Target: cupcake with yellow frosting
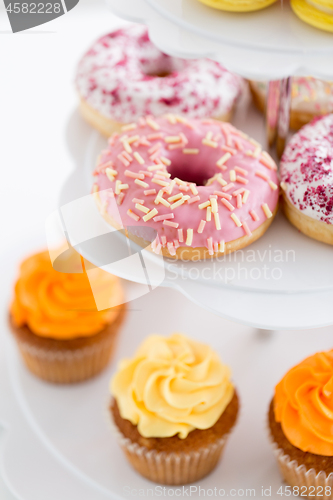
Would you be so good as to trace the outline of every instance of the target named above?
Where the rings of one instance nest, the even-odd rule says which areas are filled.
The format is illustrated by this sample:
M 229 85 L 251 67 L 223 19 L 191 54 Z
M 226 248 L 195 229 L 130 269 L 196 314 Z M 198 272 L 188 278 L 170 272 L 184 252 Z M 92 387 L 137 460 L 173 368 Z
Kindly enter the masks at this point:
M 269 429 L 279 467 L 285 481 L 294 488 L 295 494 L 320 498 L 333 498 L 333 350 L 325 352 L 321 352 L 307 358 L 288 372 L 275 388 L 275 394 L 269 409 Z
M 100 269 L 94 269 L 94 294 L 83 264 L 83 259 L 72 249 L 62 263 L 71 273 L 59 272 L 53 268 L 48 251 L 32 255 L 21 264 L 19 275 L 14 291 L 14 297 L 10 307 L 10 323 L 20 351 L 27 367 L 37 376 L 48 381 L 58 383 L 71 383 L 85 380 L 97 374 L 107 365 L 113 350 L 117 332 L 124 316 L 123 293 L 119 279 Z M 95 301 L 96 293 L 105 295 L 113 307 L 103 310 L 97 310 Z
M 217 464 L 225 445 L 226 439 L 236 421 L 238 412 L 238 397 L 232 382 L 229 368 L 221 362 L 218 356 L 209 346 L 190 339 L 178 332 L 168 337 L 153 335 L 146 339 L 132 358 L 123 360 L 111 382 L 111 392 L 113 396 L 111 411 L 121 446 L 128 460 L 139 473 L 148 479 L 159 483 L 173 485 L 186 484 L 196 481 L 210 473 Z

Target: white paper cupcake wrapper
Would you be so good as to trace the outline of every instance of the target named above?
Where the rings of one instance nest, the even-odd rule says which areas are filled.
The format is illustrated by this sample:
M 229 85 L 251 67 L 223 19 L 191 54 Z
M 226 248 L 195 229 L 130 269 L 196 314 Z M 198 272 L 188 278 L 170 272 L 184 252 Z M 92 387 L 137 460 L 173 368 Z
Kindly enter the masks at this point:
M 313 468 L 307 469 L 304 464 L 299 465 L 296 460 L 291 460 L 289 456 L 275 443 L 270 433 L 269 434 L 275 457 L 282 476 L 286 483 L 292 487 L 299 487 L 299 495 L 319 500 L 333 500 L 333 472 L 328 475 L 323 471 L 317 472 Z
M 155 450 L 149 450 L 145 447 L 133 442 L 122 434 L 118 428 L 111 420 L 111 425 L 119 443 L 131 465 L 142 475 L 153 482 L 169 485 L 181 485 L 195 482 L 207 475 L 214 469 L 220 458 L 228 436 L 230 434 L 225 434 L 222 438 L 207 446 L 195 451 L 175 453 L 159 452 Z
M 30 344 L 17 340 L 19 349 L 27 367 L 33 373 L 44 380 L 55 383 L 76 383 L 90 378 L 101 372 L 108 362 L 112 353 L 115 341 L 116 335 L 102 343 L 73 350 L 49 350 L 29 345 Z

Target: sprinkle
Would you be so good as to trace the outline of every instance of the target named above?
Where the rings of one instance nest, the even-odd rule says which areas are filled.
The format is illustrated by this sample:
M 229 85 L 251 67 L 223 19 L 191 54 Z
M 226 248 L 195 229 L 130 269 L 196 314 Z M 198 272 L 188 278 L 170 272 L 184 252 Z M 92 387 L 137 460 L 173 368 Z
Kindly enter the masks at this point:
M 168 173 L 164 171 L 156 171 L 154 175 L 156 179 L 165 180 L 166 178 L 170 178 L 171 174 Z M 149 172 L 149 173 L 152 177 L 153 174 Z
M 147 117 L 146 120 L 147 125 L 151 127 L 151 128 L 155 130 L 159 130 L 160 128 L 158 124 L 152 119 L 149 117 Z
M 125 158 L 124 157 L 122 154 L 120 154 L 116 157 L 125 165 L 123 166 L 128 167 L 130 164 L 130 162 Z
M 137 128 L 137 124 L 135 123 L 132 123 L 125 125 L 121 127 L 121 131 L 125 132 L 126 131 L 131 131 Z
M 218 212 L 218 208 L 217 201 L 215 198 L 211 198 L 211 203 L 212 213 L 214 214 Z
M 259 158 L 260 155 L 262 150 L 260 145 L 259 144 L 253 152 L 253 157 L 255 158 Z
M 162 143 L 160 142 L 157 143 L 151 147 L 148 151 L 149 154 L 153 154 L 154 153 L 162 147 Z
M 216 242 L 215 241 L 213 245 L 214 253 L 218 253 L 218 243 Z
M 161 240 L 163 247 L 165 247 L 167 242 L 166 236 L 162 235 L 164 236 L 161 236 Z
M 207 201 L 203 203 L 198 206 L 200 208 L 198 209 L 203 209 L 211 205 L 211 201 L 209 201 L 211 200 Z
M 174 247 L 174 244 L 172 242 L 168 242 L 167 245 L 168 250 L 171 256 L 172 256 L 176 255 L 176 251 Z
M 220 191 L 214 191 L 214 194 L 218 196 L 219 197 L 224 198 L 228 200 L 231 200 L 232 198 L 232 196 L 226 193 L 224 193 Z
M 125 194 L 121 192 L 118 196 L 117 199 L 117 204 L 119 207 L 122 203 L 125 196 Z
M 147 214 L 150 210 L 150 209 L 138 203 L 136 203 L 135 206 L 135 208 Z
M 260 171 L 256 171 L 255 174 L 257 176 L 261 178 L 266 181 L 270 180 L 269 179 L 268 176 L 264 173 Z
M 129 210 L 128 208 L 127 213 L 130 217 L 136 221 L 139 221 L 140 219 L 141 218 L 130 209 Z
M 221 227 L 219 215 L 218 213 L 214 213 L 214 218 L 215 222 L 216 230 L 221 230 Z
M 243 183 L 241 184 L 246 184 L 250 181 L 249 180 L 245 178 L 238 175 L 236 177 L 236 182 Z
M 243 220 L 242 225 L 244 230 L 247 236 L 252 236 L 252 233 L 249 228 L 246 222 L 244 221 Z
M 179 188 L 179 190 L 183 192 L 187 192 L 189 191 L 189 187 L 187 186 L 180 185 Z
M 130 154 L 128 154 L 125 150 L 124 152 L 123 150 L 122 155 L 125 159 L 131 163 L 133 160 L 133 159 Z
M 179 185 L 181 185 L 186 186 L 186 182 L 185 182 L 180 179 L 176 177 L 176 178 L 173 179 L 175 182 L 176 183 Z
M 158 214 L 158 210 L 155 208 L 153 209 L 148 213 L 144 216 L 143 215 L 143 220 L 146 222 L 152 218 L 157 214 Z
M 167 120 L 173 125 L 175 125 L 177 123 L 177 119 L 176 119 L 175 115 L 174 115 L 170 113 L 166 115 Z
M 234 184 L 232 183 L 230 183 L 228 184 L 222 188 L 223 193 L 224 192 L 227 192 L 228 191 L 234 187 Z
M 183 143 L 185 142 L 179 142 L 181 143 L 172 144 L 168 145 L 168 150 L 173 150 L 183 148 L 185 144 Z
M 206 224 L 206 221 L 205 220 L 201 220 L 198 227 L 197 232 L 201 234 L 203 231 Z
M 234 141 L 236 146 L 239 151 L 243 151 L 244 150 L 241 140 L 237 138 L 234 138 Z
M 238 194 L 241 194 L 245 192 L 246 190 L 245 188 L 241 188 L 239 189 L 234 191 L 232 194 L 234 197 L 237 197 Z
M 149 186 L 149 184 L 139 179 L 135 179 L 134 182 L 136 184 L 144 188 L 148 188 Z
M 178 238 L 179 242 L 183 242 L 184 241 L 183 236 L 183 229 L 178 229 Z
M 280 185 L 283 191 L 286 191 L 287 189 L 287 184 L 285 182 L 281 182 Z
M 140 170 L 139 173 L 144 175 L 145 176 L 146 176 L 151 178 L 153 175 L 151 172 L 143 170 Z
M 200 196 L 196 196 L 194 197 L 193 197 L 188 200 L 188 204 L 190 204 L 194 203 L 198 201 L 200 201 Z
M 168 136 L 164 138 L 164 140 L 165 142 L 170 144 L 174 143 L 178 143 L 182 140 L 180 136 Z
M 218 167 L 222 167 L 226 162 L 227 160 L 231 158 L 231 154 L 228 152 L 226 153 L 218 160 L 216 164 Z
M 197 191 L 196 185 L 195 183 L 191 183 L 190 185 L 190 189 L 193 195 L 198 195 L 198 189 Z
M 235 166 L 234 168 L 235 172 L 239 173 L 246 176 L 248 175 L 248 171 L 247 170 L 242 168 L 238 166 Z
M 169 166 L 171 165 L 171 161 L 167 158 L 163 156 L 163 157 L 160 158 L 161 161 L 164 165 Z
M 183 132 L 180 132 L 179 134 L 180 138 L 181 136 L 182 142 L 184 145 L 188 144 L 188 142 L 189 142 L 187 138 Z
M 114 176 L 117 175 L 117 171 L 114 170 L 110 168 L 106 168 L 105 172 L 107 177 L 110 181 L 114 181 Z
M 218 143 L 211 140 L 209 140 L 205 138 L 202 140 L 202 144 L 203 144 L 210 147 L 215 148 L 217 148 L 218 144 Z
M 173 210 L 178 207 L 185 203 L 186 200 L 185 197 L 183 197 L 177 201 L 176 202 L 172 204 L 170 208 Z
M 143 180 L 144 178 L 144 174 L 141 174 L 127 170 L 125 172 L 125 176 L 136 179 L 140 179 Z
M 217 176 L 216 179 L 219 184 L 223 187 L 227 186 L 229 184 L 222 178 L 221 174 Z
M 232 213 L 230 217 L 232 218 L 235 223 L 237 227 L 241 227 L 242 225 L 242 224 L 236 215 L 237 214 Z
M 137 152 L 134 152 L 133 154 L 134 158 L 138 161 L 139 164 L 143 165 L 145 162 L 141 155 Z
M 113 162 L 111 161 L 107 161 L 101 164 L 96 167 L 94 175 L 101 172 L 105 171 L 108 167 L 109 168 L 113 167 Z
M 230 147 L 225 145 L 222 145 L 221 148 L 223 151 L 229 152 L 232 155 L 238 154 L 237 153 L 236 149 Z
M 167 220 L 165 220 L 164 219 L 163 224 L 174 228 L 178 228 L 179 227 L 179 223 L 171 222 Z
M 260 220 L 258 215 L 257 214 L 254 210 L 252 210 L 249 212 L 251 216 L 254 221 L 258 221 Z
M 173 240 L 174 244 L 176 250 L 180 245 L 178 240 L 176 239 Z
M 148 135 L 147 138 L 147 139 L 152 141 L 153 140 L 161 139 L 163 138 L 163 134 L 161 132 L 159 133 L 153 133 Z
M 162 196 L 157 196 L 155 200 L 155 204 L 159 204 L 160 203 L 165 206 L 169 208 L 170 207 L 170 203 L 163 198 Z
M 172 213 L 169 214 L 161 215 L 154 217 L 154 221 L 156 222 L 163 221 L 168 219 L 172 219 L 174 218 L 174 214 Z
M 268 219 L 272 217 L 272 213 L 267 204 L 268 203 L 265 203 L 261 205 L 261 207 L 265 214 L 267 218 Z
M 209 255 L 213 255 L 214 253 L 213 248 L 212 237 L 211 237 L 207 239 L 207 244 Z
M 111 146 L 113 146 L 115 142 L 115 140 L 119 137 L 119 133 L 115 132 L 114 132 L 110 138 L 108 140 L 108 144 Z
M 147 196 L 156 194 L 156 189 L 151 189 L 147 190 L 144 190 L 144 195 Z
M 158 164 L 159 162 L 160 164 L 160 156 L 159 158 L 160 151 L 158 150 L 152 154 L 152 155 L 148 158 L 152 161 Z
M 242 196 L 243 195 L 239 194 L 237 196 L 237 208 L 241 208 L 242 206 Z
M 162 167 L 161 166 L 159 163 L 158 165 L 154 165 L 147 167 L 147 170 L 150 172 L 157 170 L 158 170 Z
M 127 143 L 130 144 L 134 142 L 135 142 L 140 139 L 140 136 L 138 135 L 133 135 L 135 136 L 131 136 L 127 138 Z
M 235 182 L 236 180 L 236 174 L 235 170 L 230 170 L 229 173 L 230 180 L 231 182 Z
M 192 245 L 193 237 L 193 229 L 189 228 L 188 230 L 187 228 L 187 235 L 186 244 L 187 246 L 191 246 Z
M 199 154 L 200 150 L 198 149 L 192 148 L 182 149 L 183 154 L 189 154 L 187 155 L 195 154 Z
M 120 140 L 122 143 L 126 152 L 128 153 L 132 153 L 132 149 L 128 142 L 127 141 L 127 136 L 125 137 L 120 139 Z
M 161 186 L 164 187 L 165 187 L 169 186 L 169 182 L 162 180 L 161 180 L 156 177 L 154 177 L 151 182 Z
M 206 139 L 209 140 L 211 140 L 213 136 L 213 132 L 212 131 L 208 131 L 206 135 Z
M 169 202 L 173 202 L 178 200 L 183 197 L 182 193 L 178 193 L 178 194 L 172 196 L 168 198 L 168 200 Z
M 134 203 L 144 204 L 145 201 L 141 199 L 135 198 L 133 198 L 132 201 Z
M 229 201 L 223 198 L 221 198 L 221 203 L 227 208 L 228 208 L 229 211 L 233 211 L 235 208 Z
M 225 249 L 225 243 L 223 240 L 219 242 L 219 251 L 222 253 L 224 253 Z
M 250 191 L 249 190 L 245 190 L 243 194 L 242 201 L 243 204 L 245 204 L 250 194 Z
M 211 221 L 211 218 L 212 210 L 210 205 L 208 208 L 207 206 L 206 215 L 206 221 L 209 222 Z
M 278 187 L 273 181 L 269 180 L 268 183 L 272 190 L 276 190 Z
M 183 117 L 181 116 L 176 116 L 176 121 L 183 124 L 189 128 L 192 129 L 194 129 L 194 126 Z
M 264 152 L 263 152 L 259 159 L 259 162 L 263 164 L 266 167 L 272 170 L 277 170 L 277 166 L 276 166 L 271 158 Z
M 116 195 L 120 194 L 120 188 L 119 188 L 121 184 L 121 182 L 122 181 L 118 180 L 116 182 L 115 190 L 115 194 L 118 194 Z

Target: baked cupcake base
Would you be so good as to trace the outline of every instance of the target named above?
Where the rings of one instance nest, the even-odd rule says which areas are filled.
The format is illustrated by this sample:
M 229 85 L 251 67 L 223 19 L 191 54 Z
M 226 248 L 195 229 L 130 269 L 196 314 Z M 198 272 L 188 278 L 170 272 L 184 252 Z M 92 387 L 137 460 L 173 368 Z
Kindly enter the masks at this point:
M 13 322 L 11 316 L 9 320 L 11 328 L 23 359 L 28 369 L 34 374 L 40 378 L 48 382 L 65 384 L 81 382 L 93 377 L 102 371 L 108 363 L 113 352 L 116 342 L 118 330 L 125 316 L 125 306 L 122 305 L 118 316 L 114 322 L 106 327 L 100 332 L 92 336 L 66 340 L 58 340 L 41 337 L 33 333 L 28 326 L 17 327 Z
M 80 110 L 83 117 L 89 124 L 100 132 L 103 136 L 109 137 L 115 132 L 120 132 L 122 127 L 127 124 L 118 122 L 108 118 L 100 113 L 92 107 L 82 98 L 80 98 Z M 233 108 L 231 111 L 219 117 L 215 118 L 220 121 L 225 121 L 229 122 L 231 120 L 233 113 Z
M 280 423 L 276 422 L 274 415 L 273 399 L 270 404 L 268 420 L 270 435 L 274 450 L 274 453 L 282 476 L 286 483 L 293 487 L 300 487 L 299 494 L 302 496 L 307 496 L 318 499 L 333 499 L 333 457 L 316 455 L 308 452 L 304 452 L 291 444 L 285 436 Z M 327 489 L 325 493 L 325 486 Z
M 186 439 L 181 439 L 177 436 L 166 438 L 145 438 L 140 435 L 135 425 L 121 417 L 116 401 L 113 400 L 110 408 L 119 443 L 131 465 L 143 476 L 152 481 L 163 484 L 172 485 L 178 485 L 192 483 L 208 475 L 216 466 L 221 456 L 228 436 L 237 419 L 239 403 L 236 391 L 231 401 L 217 422 L 211 428 L 204 430 L 196 429 L 189 434 Z

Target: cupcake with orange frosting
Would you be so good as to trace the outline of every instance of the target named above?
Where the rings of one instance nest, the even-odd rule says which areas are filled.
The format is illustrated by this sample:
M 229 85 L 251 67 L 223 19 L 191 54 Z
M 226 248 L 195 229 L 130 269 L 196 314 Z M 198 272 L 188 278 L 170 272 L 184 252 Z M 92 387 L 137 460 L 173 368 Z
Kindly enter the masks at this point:
M 122 361 L 111 383 L 112 402 L 110 408 L 121 447 L 132 466 L 143 476 L 158 483 L 173 485 L 186 484 L 196 481 L 210 473 L 218 463 L 228 435 L 236 422 L 239 404 L 237 394 L 233 385 L 229 368 L 221 362 L 218 356 L 209 346 L 190 339 L 178 332 L 168 337 L 153 335 L 147 338 L 140 346 L 134 357 Z
M 275 388 L 275 394 L 269 409 L 269 427 L 278 464 L 284 480 L 303 496 L 311 496 L 317 498 L 333 498 L 333 350 L 325 352 L 321 352 L 307 358 L 289 371 L 287 373 Z
M 124 316 L 123 293 L 119 279 L 98 268 L 94 268 L 94 283 L 93 290 L 84 266 L 85 262 L 74 250 L 70 250 L 61 264 L 71 272 L 59 272 L 53 268 L 48 251 L 35 254 L 24 260 L 20 267 L 19 276 L 14 289 L 14 296 L 10 308 L 10 323 L 20 351 L 27 367 L 36 375 L 45 380 L 56 383 L 72 383 L 85 380 L 97 374 L 107 365 L 113 350 L 117 332 Z M 106 296 L 110 307 L 104 310 L 97 310 L 95 299 L 98 294 Z

